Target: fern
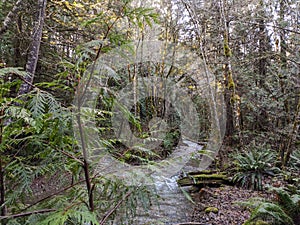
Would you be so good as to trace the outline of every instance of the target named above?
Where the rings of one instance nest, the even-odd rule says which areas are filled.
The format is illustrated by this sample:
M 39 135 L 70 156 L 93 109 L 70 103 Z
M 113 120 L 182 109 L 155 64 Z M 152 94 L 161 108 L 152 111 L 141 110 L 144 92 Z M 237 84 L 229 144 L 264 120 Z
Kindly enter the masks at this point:
M 45 113 L 46 109 L 46 105 L 47 101 L 45 97 L 41 92 L 40 90 L 37 90 L 37 93 L 34 95 L 29 104 L 29 109 L 31 112 L 34 118 L 40 117 Z
M 22 77 L 26 77 L 27 76 L 27 72 L 24 71 L 23 68 L 19 67 L 7 67 L 5 68 L 1 68 L 0 71 L 0 77 L 2 77 L 8 74 L 14 74 L 18 75 Z
M 269 189 L 276 192 L 275 193 L 277 194 L 278 203 L 282 208 L 283 210 L 289 214 L 292 218 L 300 214 L 300 195 L 298 194 L 297 193 L 292 195 L 288 192 L 282 188 L 273 188 L 275 187 Z
M 265 203 L 262 203 L 256 208 L 254 210 L 251 214 L 250 219 L 245 222 L 244 225 L 250 225 L 255 221 L 262 219 L 269 222 L 274 225 L 294 225 L 292 218 L 284 212 L 284 211 L 281 207 L 276 204 L 267 202 L 263 202 Z
M 52 214 L 48 216 L 43 220 L 38 223 L 41 225 L 56 225 L 77 224 L 88 224 L 99 225 L 99 223 L 97 220 L 96 214 L 89 211 L 87 207 L 85 205 L 81 204 L 80 206 L 73 207 L 69 209 L 65 210 L 63 209 Z
M 46 101 L 48 108 L 48 112 L 52 114 L 55 117 L 59 117 L 61 115 L 62 111 L 62 109 L 63 109 L 61 105 L 53 96 L 48 93 L 46 93 L 45 92 L 44 97 L 46 100 Z
M 63 108 L 59 102 L 49 93 L 43 91 L 39 89 L 35 89 L 36 94 L 34 95 L 30 101 L 28 106 L 30 111 L 31 112 L 33 117 L 36 118 L 43 116 L 45 113 L 49 113 L 55 118 L 61 117 L 61 116 L 64 112 Z
M 241 184 L 241 186 L 247 187 L 256 190 L 263 190 L 262 183 L 264 173 L 265 174 L 270 175 L 274 175 L 274 172 L 278 170 L 278 168 L 272 166 L 273 160 L 274 162 L 275 157 L 272 151 L 264 148 L 264 146 L 257 146 L 251 147 L 251 149 L 241 154 L 240 153 L 235 156 L 236 161 L 234 162 L 237 166 L 238 171 L 233 178 L 233 182 Z
M 16 202 L 20 200 L 24 201 L 24 198 L 27 196 L 32 195 L 31 186 L 32 181 L 34 176 L 33 177 L 32 169 L 23 163 L 21 162 L 25 160 L 20 157 L 8 164 L 6 170 L 8 174 L 8 177 L 12 184 L 15 188 L 9 192 L 8 193 L 6 205 L 12 205 L 16 203 Z
M 291 156 L 291 160 L 290 162 L 291 166 L 299 170 L 300 166 L 300 150 L 298 149 L 294 151 Z
M 32 119 L 30 113 L 27 109 L 12 105 L 13 106 L 9 106 L 5 111 L 5 114 L 11 116 L 11 118 L 17 119 L 21 119 L 28 124 L 33 125 L 34 123 L 33 117 Z
M 286 191 L 282 188 L 270 188 L 271 191 L 275 191 L 277 195 L 277 202 L 269 202 L 262 198 L 251 199 L 246 202 L 237 203 L 251 208 L 252 208 L 251 216 L 243 225 L 248 225 L 255 224 L 255 221 L 262 220 L 267 222 L 271 225 L 294 225 L 296 220 L 300 212 L 300 195 L 298 194 L 291 195 Z

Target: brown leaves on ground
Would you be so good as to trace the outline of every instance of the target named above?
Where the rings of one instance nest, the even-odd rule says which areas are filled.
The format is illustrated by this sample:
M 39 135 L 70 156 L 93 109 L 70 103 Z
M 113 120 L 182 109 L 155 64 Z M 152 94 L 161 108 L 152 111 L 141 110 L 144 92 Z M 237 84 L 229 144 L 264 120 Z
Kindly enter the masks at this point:
M 202 188 L 199 192 L 191 194 L 193 198 L 196 203 L 192 217 L 192 221 L 205 225 L 241 225 L 250 217 L 250 212 L 242 206 L 236 202 L 246 201 L 251 198 L 258 197 L 270 199 L 272 196 L 268 193 L 249 190 L 239 188 L 230 186 L 224 186 L 217 188 Z M 204 210 L 210 207 L 218 208 L 218 212 L 209 212 L 209 210 Z

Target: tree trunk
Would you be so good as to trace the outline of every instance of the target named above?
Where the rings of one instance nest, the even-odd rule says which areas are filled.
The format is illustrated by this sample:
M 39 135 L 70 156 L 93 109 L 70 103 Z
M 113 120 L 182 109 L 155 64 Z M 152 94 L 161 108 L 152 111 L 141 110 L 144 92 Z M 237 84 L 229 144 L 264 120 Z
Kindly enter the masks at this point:
M 278 77 L 280 85 L 281 93 L 284 97 L 286 95 L 287 91 L 288 82 L 287 71 L 288 70 L 287 53 L 286 30 L 280 29 L 279 33 L 280 39 L 280 50 L 279 55 L 280 69 Z M 288 153 L 291 149 L 291 143 L 293 136 L 293 131 L 291 131 L 286 133 L 281 137 L 280 141 L 281 143 L 279 148 L 279 152 L 281 159 L 282 166 L 286 166 L 287 162 L 289 161 L 290 153 Z M 284 102 L 284 116 L 281 120 L 282 129 L 286 129 L 291 123 L 290 112 L 289 99 L 285 97 Z M 285 1 L 281 0 L 280 2 L 279 21 L 279 26 L 282 26 L 283 23 L 285 23 L 285 17 L 287 9 Z M 295 120 L 292 130 L 294 130 L 296 125 L 297 125 Z M 288 138 L 285 137 L 288 135 Z
M 17 12 L 21 10 L 22 6 L 22 3 L 25 1 L 19 0 L 15 3 L 15 5 L 12 10 L 8 13 L 4 21 L 3 20 L 3 24 L 1 28 L 0 29 L 0 35 L 2 35 L 7 31 L 8 27 L 12 22 L 14 17 L 17 13 Z
M 0 215 L 2 216 L 6 216 L 6 212 L 5 197 L 5 189 L 4 172 L 4 167 L 1 157 L 0 159 L 0 205 L 1 211 Z M 0 115 L 0 144 L 2 144 L 2 140 L 3 126 L 2 119 L 1 119 L 4 114 L 4 110 L 1 110 Z M 6 221 L 4 219 L 2 222 L 2 225 L 5 225 L 6 223 Z
M 22 26 L 23 26 L 22 22 L 21 15 L 18 15 L 16 21 L 18 28 L 19 33 L 17 34 L 16 35 L 14 39 L 14 66 L 17 67 L 22 67 L 24 64 L 24 59 L 22 58 L 21 47 L 21 43 L 20 38 L 22 34 L 23 30 Z
M 259 13 L 258 14 L 259 33 L 258 31 L 259 39 L 259 58 L 257 63 L 258 67 L 258 71 L 259 75 L 258 78 L 258 82 L 255 84 L 260 86 L 260 88 L 263 88 L 265 84 L 265 80 L 267 73 L 267 61 L 265 56 L 267 48 L 267 36 L 266 32 L 265 21 L 264 19 L 266 15 L 265 16 L 264 7 L 264 2 L 262 1 L 260 1 L 260 8 L 258 8 Z
M 39 50 L 41 42 L 43 28 L 45 15 L 46 3 L 47 5 L 47 0 L 38 0 L 38 4 L 37 5 L 38 9 L 38 13 L 34 28 L 32 34 L 32 41 L 29 52 L 28 59 L 26 65 L 26 71 L 28 75 L 24 77 L 24 81 L 25 81 L 21 86 L 18 94 L 21 95 L 29 92 L 31 88 L 31 85 L 33 82 L 34 75 L 35 73 L 38 60 Z
M 287 138 L 286 151 L 286 153 L 283 160 L 283 166 L 286 166 L 288 163 L 290 159 L 290 157 L 293 151 L 292 144 L 295 138 L 297 131 L 299 127 L 298 124 L 299 124 L 300 104 L 300 98 L 298 101 L 296 112 L 294 116 L 293 126 L 290 132 L 290 133 Z
M 237 131 L 239 137 L 239 141 L 242 142 L 240 130 L 240 112 L 239 105 L 240 97 L 236 94 L 236 90 L 235 83 L 233 77 L 231 65 L 231 58 L 232 54 L 231 50 L 229 46 L 229 28 L 228 15 L 225 14 L 225 9 L 227 9 L 227 1 L 222 2 L 220 9 L 221 18 L 224 23 L 223 45 L 224 51 L 225 60 L 223 65 L 224 87 L 224 96 L 226 107 L 227 120 L 226 121 L 226 131 L 225 135 L 228 141 L 228 144 L 232 144 L 234 132 Z

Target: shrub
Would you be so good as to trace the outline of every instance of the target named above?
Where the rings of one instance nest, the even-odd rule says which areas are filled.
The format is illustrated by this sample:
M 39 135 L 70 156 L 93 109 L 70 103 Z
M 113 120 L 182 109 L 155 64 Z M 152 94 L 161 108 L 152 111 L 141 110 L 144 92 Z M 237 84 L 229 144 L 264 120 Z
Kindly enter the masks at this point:
M 245 151 L 246 152 L 236 154 L 235 157 L 236 161 L 235 162 L 238 171 L 233 178 L 233 182 L 239 184 L 244 187 L 250 188 L 254 190 L 263 190 L 262 184 L 263 174 L 273 175 L 275 170 L 278 170 L 278 168 L 273 167 L 272 164 L 275 160 L 275 154 L 270 150 L 265 148 L 261 145 L 262 146 L 258 146 L 250 147 L 250 149 Z

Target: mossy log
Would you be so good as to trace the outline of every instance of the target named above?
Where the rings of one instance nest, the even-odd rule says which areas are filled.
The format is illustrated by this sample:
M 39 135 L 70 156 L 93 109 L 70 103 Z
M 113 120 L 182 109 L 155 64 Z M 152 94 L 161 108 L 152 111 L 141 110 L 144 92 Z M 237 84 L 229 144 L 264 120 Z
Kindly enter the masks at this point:
M 199 172 L 193 172 L 189 173 L 185 176 L 177 180 L 178 185 L 183 187 L 184 186 L 197 186 L 201 187 L 206 186 L 219 186 L 223 184 L 226 185 L 232 185 L 231 179 L 224 172 L 220 173 L 212 173 L 209 171 L 203 171 Z

